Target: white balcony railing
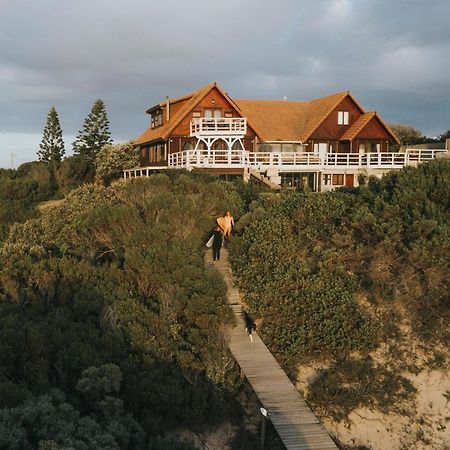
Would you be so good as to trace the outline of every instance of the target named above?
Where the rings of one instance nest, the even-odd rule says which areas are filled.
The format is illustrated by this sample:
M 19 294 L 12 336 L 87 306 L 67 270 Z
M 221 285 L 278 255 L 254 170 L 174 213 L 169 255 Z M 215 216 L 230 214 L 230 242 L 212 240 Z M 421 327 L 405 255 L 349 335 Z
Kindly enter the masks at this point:
M 190 137 L 209 136 L 239 136 L 243 137 L 247 131 L 247 122 L 246 118 L 193 118 L 190 124 Z
M 244 150 L 190 150 L 169 154 L 167 165 L 156 169 L 169 168 L 251 168 L 263 171 L 269 168 L 275 168 L 281 171 L 320 171 L 335 168 L 346 169 L 382 169 L 399 168 L 435 159 L 437 154 L 446 150 L 422 149 L 412 149 L 401 153 L 395 152 L 358 154 L 346 153 L 327 153 L 322 156 L 313 153 L 301 152 L 248 152 Z M 130 178 L 137 176 L 148 176 L 155 167 L 142 167 L 124 171 L 124 178 Z
M 366 168 L 399 168 L 421 162 L 429 161 L 436 158 L 436 154 L 443 150 L 413 150 L 403 153 L 393 152 L 360 154 L 344 153 L 327 153 L 321 156 L 314 153 L 302 152 L 250 152 L 242 150 L 189 150 L 187 151 L 170 154 L 168 162 L 169 167 L 221 167 L 225 165 L 234 167 L 286 168 L 299 167 L 310 168 L 314 170 L 319 170 L 333 167 Z

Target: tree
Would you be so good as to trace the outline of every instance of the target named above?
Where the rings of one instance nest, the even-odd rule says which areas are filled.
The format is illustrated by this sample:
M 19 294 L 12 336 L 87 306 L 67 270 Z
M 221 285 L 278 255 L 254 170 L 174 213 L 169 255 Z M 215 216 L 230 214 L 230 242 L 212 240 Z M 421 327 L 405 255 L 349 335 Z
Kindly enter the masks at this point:
M 104 145 L 112 143 L 111 134 L 109 130 L 109 123 L 104 102 L 100 99 L 97 99 L 94 104 L 91 111 L 84 122 L 83 129 L 79 131 L 79 133 L 73 145 L 74 153 L 95 164 L 95 158 L 97 154 Z
M 132 168 L 139 165 L 139 154 L 131 142 L 123 144 L 119 144 L 114 146 L 110 144 L 105 145 L 96 156 L 96 179 L 107 185 L 112 181 L 123 176 L 123 170 Z
M 39 160 L 47 164 L 60 162 L 65 152 L 61 126 L 60 125 L 58 114 L 54 106 L 50 110 L 47 117 L 47 122 L 43 132 L 43 137 L 40 145 L 40 149 L 38 152 Z
M 450 139 L 450 129 L 447 130 L 447 131 L 442 134 L 438 136 L 438 140 L 441 141 L 447 141 L 445 140 Z
M 390 124 L 389 126 L 401 142 L 402 145 L 408 145 L 423 144 L 426 138 L 422 131 L 414 127 L 409 125 L 399 124 Z

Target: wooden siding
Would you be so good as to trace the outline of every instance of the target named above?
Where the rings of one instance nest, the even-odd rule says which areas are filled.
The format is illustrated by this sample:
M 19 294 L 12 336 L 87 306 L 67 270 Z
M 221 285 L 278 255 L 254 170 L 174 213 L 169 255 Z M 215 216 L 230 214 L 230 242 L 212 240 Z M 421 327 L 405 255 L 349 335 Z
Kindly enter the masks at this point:
M 355 138 L 362 139 L 381 139 L 389 141 L 392 139 L 391 137 L 384 127 L 380 122 L 377 117 L 373 117 L 367 124 L 358 134 Z
M 363 113 L 353 100 L 347 95 L 315 131 L 311 136 L 311 140 L 324 142 L 336 140 L 339 140 L 343 134 L 347 131 L 348 127 L 356 121 Z M 349 125 L 338 125 L 338 111 L 349 111 Z

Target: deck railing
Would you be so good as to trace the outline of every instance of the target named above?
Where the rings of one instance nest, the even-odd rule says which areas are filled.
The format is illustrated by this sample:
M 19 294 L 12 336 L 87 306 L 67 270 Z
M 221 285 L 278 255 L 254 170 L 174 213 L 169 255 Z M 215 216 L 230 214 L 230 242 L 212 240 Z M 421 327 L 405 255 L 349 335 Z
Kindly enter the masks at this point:
M 246 118 L 193 118 L 190 124 L 190 134 L 192 137 L 203 136 L 242 136 L 246 134 L 247 130 L 247 122 Z
M 272 168 L 282 171 L 307 170 L 317 171 L 329 169 L 334 167 L 355 169 L 384 168 L 399 168 L 435 159 L 437 154 L 446 150 L 426 149 L 412 149 L 405 152 L 392 152 L 359 154 L 345 153 L 327 153 L 320 156 L 314 153 L 300 152 L 248 152 L 244 150 L 190 150 L 169 154 L 166 167 L 142 167 L 124 171 L 124 177 L 129 178 L 139 176 L 146 176 L 154 170 L 168 168 L 247 168 L 261 170 Z

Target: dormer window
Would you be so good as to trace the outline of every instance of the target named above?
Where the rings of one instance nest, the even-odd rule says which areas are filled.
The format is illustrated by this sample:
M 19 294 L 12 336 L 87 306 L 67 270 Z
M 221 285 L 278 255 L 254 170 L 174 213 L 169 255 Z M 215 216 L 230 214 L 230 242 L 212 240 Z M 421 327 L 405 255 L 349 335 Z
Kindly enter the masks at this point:
M 338 125 L 348 125 L 349 123 L 349 112 L 347 111 L 338 111 Z
M 162 125 L 163 121 L 163 115 L 162 110 L 160 110 L 158 111 L 153 113 L 151 117 L 151 128 L 155 128 Z

